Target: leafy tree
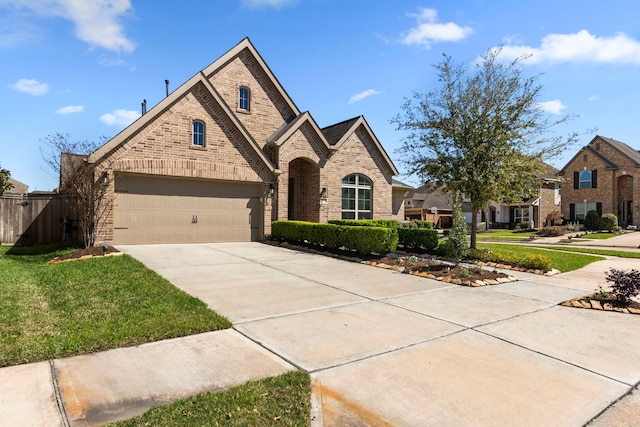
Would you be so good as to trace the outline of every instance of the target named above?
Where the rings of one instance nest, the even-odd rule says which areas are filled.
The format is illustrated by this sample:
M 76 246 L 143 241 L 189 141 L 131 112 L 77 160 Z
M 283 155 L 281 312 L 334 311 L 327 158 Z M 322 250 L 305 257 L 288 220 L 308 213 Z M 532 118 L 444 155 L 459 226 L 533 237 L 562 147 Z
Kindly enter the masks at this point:
M 537 76 L 527 78 L 522 75 L 520 63 L 527 58 L 521 57 L 507 64 L 499 60 L 500 49 L 487 52 L 474 67 L 454 63 L 451 57 L 445 56 L 442 62 L 436 66 L 439 88 L 425 94 L 416 93 L 403 104 L 401 113 L 392 119 L 398 130 L 408 131 L 399 150 L 401 161 L 411 174 L 417 174 L 425 181 L 430 181 L 452 193 L 460 192 L 470 199 L 472 205 L 471 248 L 476 248 L 477 214 L 492 201 L 514 202 L 528 196 L 527 192 L 538 184 L 537 174 L 543 172 L 543 162 L 555 157 L 576 141 L 578 135 L 574 132 L 565 138 L 551 135 L 551 128 L 570 119 L 568 115 L 554 120 L 540 109 L 538 99 L 542 89 Z
M 70 208 L 78 220 L 78 224 L 81 231 L 81 240 L 85 247 L 90 247 L 94 245 L 97 234 L 97 228 L 108 212 L 109 206 L 105 198 L 109 184 L 108 177 L 96 172 L 95 168 L 87 162 L 88 155 L 104 143 L 107 138 L 103 137 L 98 143 L 85 140 L 77 141 L 71 140 L 69 134 L 58 133 L 46 136 L 42 141 L 41 154 L 50 172 L 60 179 L 59 192 L 67 195 Z
M 13 184 L 9 182 L 9 179 L 11 175 L 9 171 L 6 169 L 0 168 L 0 195 L 1 195 L 6 191 L 12 188 L 13 188 Z

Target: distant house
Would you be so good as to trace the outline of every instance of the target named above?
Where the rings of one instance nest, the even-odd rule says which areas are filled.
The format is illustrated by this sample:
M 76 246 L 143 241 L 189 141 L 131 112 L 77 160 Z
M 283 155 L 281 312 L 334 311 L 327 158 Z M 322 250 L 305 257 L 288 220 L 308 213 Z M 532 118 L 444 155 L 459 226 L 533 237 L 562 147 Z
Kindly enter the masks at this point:
M 12 184 L 12 188 L 11 188 L 4 193 L 6 194 L 27 194 L 29 186 L 25 184 L 12 178 L 9 178 L 9 183 Z
M 560 211 L 561 207 L 560 186 L 560 179 L 557 175 L 558 169 L 545 164 L 545 169 L 537 178 L 539 185 L 529 189 L 529 195 L 514 203 L 491 202 L 485 211 L 481 212 L 478 218 L 480 222 L 489 222 L 489 228 L 513 228 L 522 223 L 529 223 L 530 227 L 537 228 L 544 226 L 545 220 L 548 214 L 554 211 Z M 467 199 L 461 208 L 469 224 L 471 221 L 471 205 Z
M 559 172 L 565 183 L 562 188 L 562 211 L 566 221 L 584 220 L 588 211 L 595 210 L 600 214 L 611 213 L 617 215 L 620 226 L 638 225 L 640 218 L 640 152 L 625 143 L 609 138 L 597 135 L 589 143 L 578 151 L 575 155 Z
M 283 219 L 325 222 L 329 219 L 404 219 L 391 180 L 399 172 L 362 115 L 321 129 L 310 113 L 299 109 L 248 38 L 244 40 L 200 71 L 128 127 L 90 155 L 87 161 L 109 185 L 107 198 L 111 203 L 106 220 L 98 226 L 97 241 L 119 244 L 167 243 L 263 240 L 271 231 L 271 221 Z
M 435 189 L 433 184 L 427 184 L 406 193 L 404 200 L 404 211 L 406 219 L 414 219 L 433 222 L 436 228 L 450 228 L 452 224 L 452 218 L 453 200 L 450 195 L 440 190 Z

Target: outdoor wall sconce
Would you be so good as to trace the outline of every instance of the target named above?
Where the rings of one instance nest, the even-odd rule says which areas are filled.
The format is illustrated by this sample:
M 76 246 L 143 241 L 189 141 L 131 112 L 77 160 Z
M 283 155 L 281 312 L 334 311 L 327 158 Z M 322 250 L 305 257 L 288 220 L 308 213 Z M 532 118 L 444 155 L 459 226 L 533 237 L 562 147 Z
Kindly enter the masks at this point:
M 103 184 L 108 184 L 109 180 L 109 175 L 107 171 L 104 171 L 101 176 Z
M 19 203 L 16 205 L 23 207 L 25 207 L 29 205 L 30 204 L 26 201 L 24 201 Z
M 320 199 L 323 200 L 327 200 L 328 198 L 328 191 L 326 187 L 323 187 L 321 190 L 320 195 Z
M 274 183 L 270 182 L 272 183 L 269 183 L 268 192 L 269 196 L 273 197 L 275 192 Z

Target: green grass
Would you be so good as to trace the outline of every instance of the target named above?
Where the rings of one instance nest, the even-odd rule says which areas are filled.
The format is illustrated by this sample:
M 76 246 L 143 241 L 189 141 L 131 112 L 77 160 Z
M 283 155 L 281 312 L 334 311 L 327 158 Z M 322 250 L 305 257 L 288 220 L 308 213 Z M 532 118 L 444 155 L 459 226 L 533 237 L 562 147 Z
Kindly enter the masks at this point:
M 535 254 L 544 256 L 551 259 L 551 267 L 564 272 L 572 271 L 583 267 L 593 262 L 606 259 L 604 257 L 592 255 L 584 255 L 559 251 L 555 252 L 539 247 L 504 244 L 480 243 L 476 246 L 480 249 L 487 249 L 498 254 L 525 256 L 527 254 Z M 554 250 L 557 248 L 549 248 Z
M 536 236 L 536 231 L 528 231 L 512 230 L 498 229 L 500 230 L 495 230 L 479 232 L 477 234 L 477 241 L 526 241 L 530 240 L 530 236 Z
M 75 261 L 49 265 L 47 261 L 66 252 L 59 246 L 29 249 L 0 247 L 0 367 L 75 355 L 226 328 L 232 326 L 228 320 L 212 311 L 201 301 L 178 289 L 166 280 L 127 255 Z
M 615 233 L 599 232 L 597 233 L 592 233 L 583 235 L 581 238 L 586 239 L 595 239 L 602 240 L 607 239 L 618 236 L 620 234 Z
M 600 249 L 596 248 L 576 247 L 570 246 L 566 247 L 562 246 L 539 246 L 542 248 L 550 249 L 556 251 L 560 251 L 582 253 L 593 254 L 598 255 L 611 256 L 623 258 L 630 258 L 635 259 L 640 258 L 640 252 L 630 252 L 619 250 Z
M 310 425 L 310 409 L 311 386 L 309 373 L 302 371 L 294 371 L 282 375 L 257 381 L 252 381 L 219 393 L 207 393 L 163 406 L 155 407 L 138 417 L 109 425 L 116 427 L 156 426 L 306 426 Z

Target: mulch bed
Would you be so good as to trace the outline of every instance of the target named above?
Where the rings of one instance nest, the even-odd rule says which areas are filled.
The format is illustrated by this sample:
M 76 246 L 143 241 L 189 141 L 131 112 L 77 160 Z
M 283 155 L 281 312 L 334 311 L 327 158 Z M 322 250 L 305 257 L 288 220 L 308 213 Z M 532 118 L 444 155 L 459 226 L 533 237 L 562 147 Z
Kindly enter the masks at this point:
M 82 259 L 87 259 L 95 257 L 102 257 L 106 255 L 109 256 L 120 253 L 121 252 L 112 246 L 107 246 L 107 252 L 105 253 L 103 246 L 92 246 L 94 247 L 84 248 L 55 258 L 48 263 L 57 263 L 67 261 Z

